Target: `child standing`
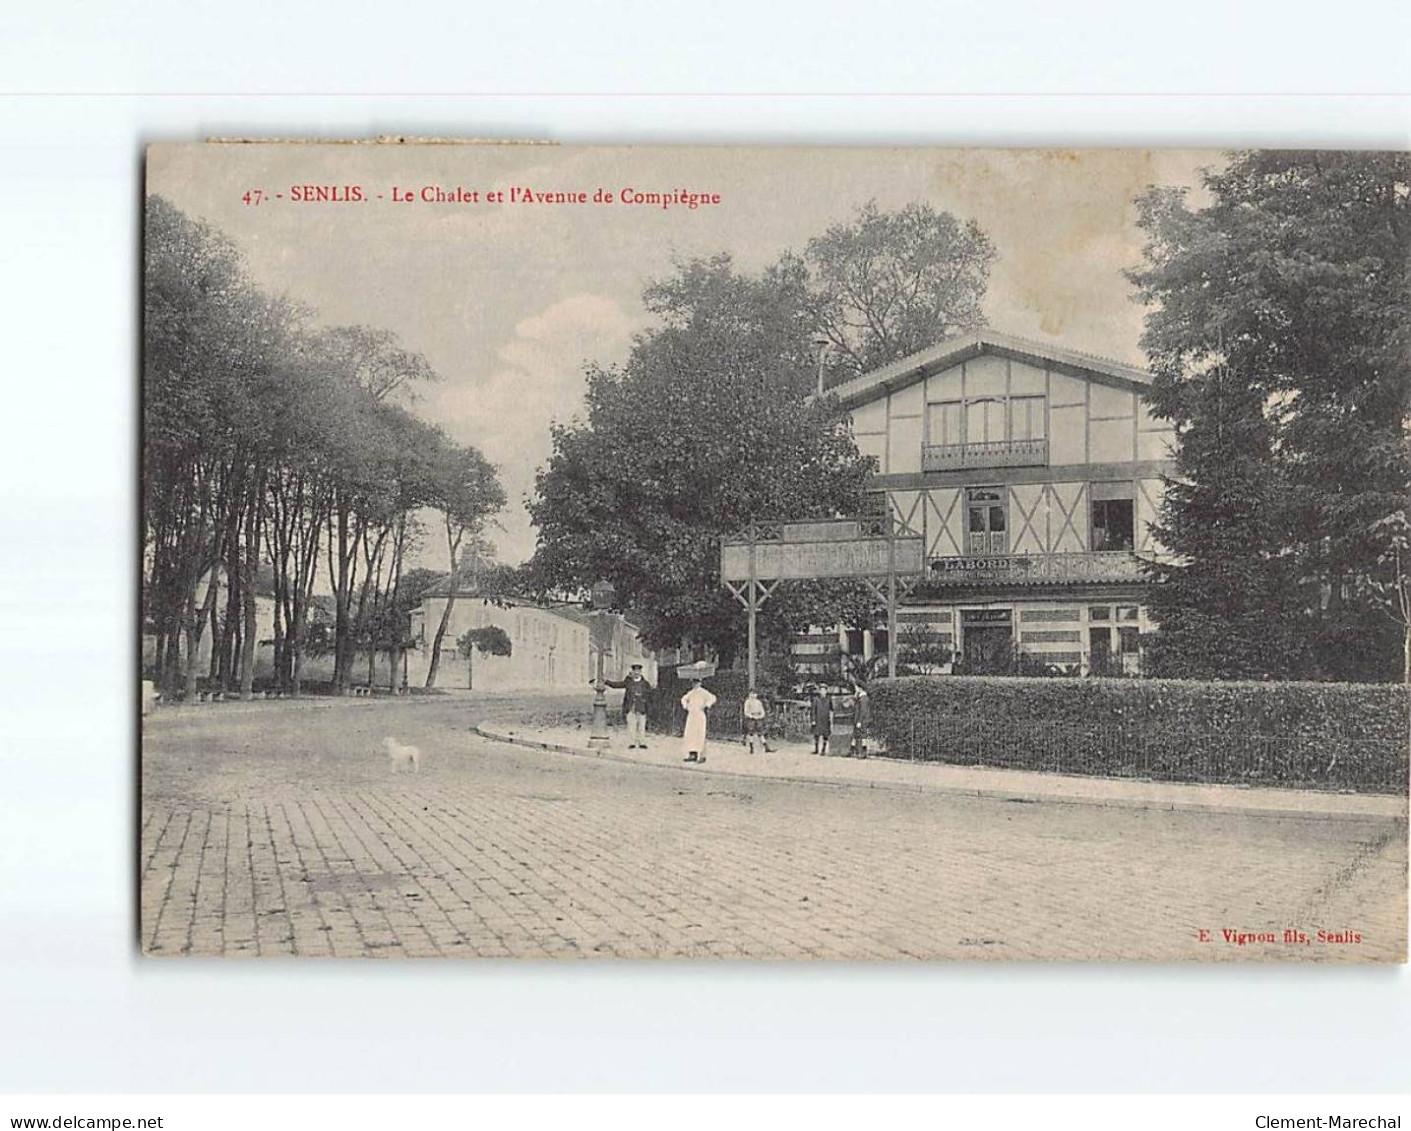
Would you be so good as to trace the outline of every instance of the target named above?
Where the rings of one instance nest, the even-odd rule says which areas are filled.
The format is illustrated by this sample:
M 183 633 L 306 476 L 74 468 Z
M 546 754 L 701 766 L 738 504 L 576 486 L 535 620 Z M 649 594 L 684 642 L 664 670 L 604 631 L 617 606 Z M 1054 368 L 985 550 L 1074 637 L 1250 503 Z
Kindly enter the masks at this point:
M 756 691 L 750 690 L 744 702 L 743 712 L 746 743 L 750 754 L 758 753 L 757 746 L 764 744 L 764 722 L 766 714 L 765 705 Z

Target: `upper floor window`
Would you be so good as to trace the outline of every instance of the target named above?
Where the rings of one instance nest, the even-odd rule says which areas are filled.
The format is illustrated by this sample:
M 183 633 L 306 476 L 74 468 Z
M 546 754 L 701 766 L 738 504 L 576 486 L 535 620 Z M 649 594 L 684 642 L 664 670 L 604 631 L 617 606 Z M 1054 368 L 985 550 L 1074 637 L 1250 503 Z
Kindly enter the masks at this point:
M 944 471 L 964 468 L 1042 466 L 1048 462 L 1048 446 L 1046 436 L 1046 396 L 989 397 L 929 402 L 926 407 L 924 450 L 922 456 L 922 471 Z M 897 443 L 900 432 L 893 431 L 893 444 Z
M 942 445 L 957 446 L 963 443 L 962 404 L 958 401 L 935 402 L 927 405 L 929 443 L 933 445 Z
M 1008 549 L 1007 526 L 1007 491 L 998 487 L 967 488 L 966 554 L 971 555 L 996 555 L 1006 553 Z
M 1045 415 L 1046 398 L 1041 396 L 1012 397 L 1010 401 L 1011 438 L 1017 440 L 1034 440 L 1046 438 Z
M 1010 440 L 1041 440 L 1046 438 L 1046 396 L 1035 396 L 975 398 L 964 402 L 957 400 L 929 402 L 926 407 L 926 443 L 932 446 L 951 446 L 1001 443 Z
M 982 398 L 966 402 L 966 442 L 972 444 L 1001 442 L 1007 439 L 1005 421 L 1005 400 L 998 398 Z

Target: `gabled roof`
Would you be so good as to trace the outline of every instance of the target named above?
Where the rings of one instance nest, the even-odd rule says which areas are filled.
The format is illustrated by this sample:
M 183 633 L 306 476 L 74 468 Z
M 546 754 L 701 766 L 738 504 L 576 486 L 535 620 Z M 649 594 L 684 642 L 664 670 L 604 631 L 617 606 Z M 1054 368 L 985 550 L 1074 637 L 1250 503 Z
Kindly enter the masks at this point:
M 456 587 L 456 599 L 482 599 L 491 601 L 510 608 L 527 608 L 559 616 L 580 625 L 591 625 L 594 618 L 592 613 L 574 605 L 549 605 L 540 603 L 529 597 L 512 593 L 484 593 L 479 587 L 467 580 L 462 580 Z M 443 574 L 439 579 L 429 584 L 419 595 L 423 601 L 430 598 L 443 598 L 451 595 L 451 574 Z
M 950 338 L 834 387 L 827 392 L 837 397 L 843 408 L 851 408 L 872 400 L 885 393 L 903 388 L 930 375 L 982 355 L 999 356 L 1140 392 L 1150 386 L 1152 378 L 1144 369 L 1111 359 L 985 328 L 976 332 Z
M 449 596 L 452 590 L 452 574 L 445 573 L 422 589 L 420 593 L 421 598 Z M 477 585 L 461 578 L 454 586 L 457 597 L 476 597 L 485 596 Z

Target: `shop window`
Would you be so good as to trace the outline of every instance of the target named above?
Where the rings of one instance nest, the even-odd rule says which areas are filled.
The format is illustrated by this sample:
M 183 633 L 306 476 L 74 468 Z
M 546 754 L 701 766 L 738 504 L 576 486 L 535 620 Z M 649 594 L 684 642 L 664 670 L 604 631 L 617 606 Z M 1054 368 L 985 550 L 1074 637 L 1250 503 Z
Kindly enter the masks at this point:
M 1139 618 L 1139 611 L 1137 607 L 1133 606 L 1118 606 L 1116 610 L 1117 620 L 1127 622 L 1136 622 Z
M 1110 661 L 1111 655 L 1111 636 L 1110 629 L 1105 626 L 1089 628 L 1089 650 L 1090 670 L 1095 674 L 1103 674 Z
M 1111 619 L 1111 608 L 1104 606 L 1094 606 L 1089 608 L 1089 619 L 1092 621 L 1107 621 Z
M 1092 548 L 1096 551 L 1109 551 L 1132 550 L 1134 546 L 1134 504 L 1132 499 L 1100 499 L 1092 502 Z
M 1139 631 L 1136 627 L 1124 626 L 1118 628 L 1120 652 L 1125 656 L 1139 654 Z

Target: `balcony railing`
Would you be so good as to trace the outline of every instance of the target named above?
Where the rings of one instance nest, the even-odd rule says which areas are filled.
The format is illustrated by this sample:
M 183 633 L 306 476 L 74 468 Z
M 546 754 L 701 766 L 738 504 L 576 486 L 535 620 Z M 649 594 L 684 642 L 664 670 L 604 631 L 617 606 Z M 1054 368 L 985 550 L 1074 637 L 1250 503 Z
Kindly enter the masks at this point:
M 923 448 L 923 471 L 943 471 L 964 469 L 1044 466 L 1048 465 L 1048 444 L 1046 439 L 1018 439 L 953 445 L 928 445 Z
M 1044 554 L 974 555 L 932 558 L 928 570 L 928 581 L 933 584 L 950 585 L 967 585 L 979 582 L 1001 582 L 1011 584 L 1057 584 L 1099 581 L 1141 581 L 1144 577 L 1140 561 L 1131 551 L 1109 551 L 1068 552 Z

